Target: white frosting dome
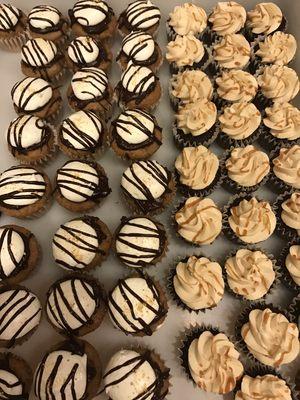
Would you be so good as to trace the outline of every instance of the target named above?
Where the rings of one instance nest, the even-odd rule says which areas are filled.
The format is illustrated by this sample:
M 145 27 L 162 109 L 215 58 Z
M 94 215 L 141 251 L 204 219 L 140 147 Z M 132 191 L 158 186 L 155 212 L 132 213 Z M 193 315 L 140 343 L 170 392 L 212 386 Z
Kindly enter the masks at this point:
M 12 228 L 8 227 L 0 228 L 0 276 L 2 275 L 8 277 L 17 269 L 21 261 L 25 254 L 25 244 L 23 239 L 21 235 L 17 231 Z
M 56 45 L 52 42 L 48 40 L 41 38 L 37 38 L 26 41 L 26 43 L 22 48 L 22 61 L 28 65 L 35 67 L 47 66 L 50 62 L 54 60 L 54 59 L 57 54 L 57 49 Z
M 34 7 L 28 15 L 29 23 L 33 28 L 44 30 L 42 29 L 52 28 L 56 26 L 59 22 L 60 20 L 60 13 L 57 8 L 54 7 L 49 5 L 41 5 Z
M 100 50 L 99 51 L 99 46 L 96 41 L 96 40 L 91 37 L 87 36 L 81 36 L 76 38 L 72 41 L 68 47 L 68 55 L 73 62 L 80 65 L 87 64 L 94 62 L 98 58 Z
M 159 8 L 154 5 L 150 0 L 138 0 L 129 4 L 125 12 L 128 21 L 133 28 L 138 29 L 145 29 L 149 28 L 153 26 L 159 22 L 161 16 Z
M 147 67 L 135 65 L 131 62 L 129 62 L 127 68 L 123 73 L 121 77 L 121 81 L 123 88 L 130 92 L 134 94 L 140 94 L 146 92 L 149 88 L 149 87 L 155 83 L 156 78 L 152 70 Z
M 91 67 L 86 67 L 76 72 L 73 76 L 71 83 L 74 94 L 79 100 L 89 100 L 94 99 L 98 97 L 102 97 L 107 89 L 108 83 L 108 78 L 105 72 L 99 68 Z
M 9 30 L 14 28 L 17 24 L 19 20 L 20 15 L 20 11 L 15 7 L 9 4 L 0 4 L 0 31 L 3 30 Z
M 143 110 L 135 109 L 130 110 L 126 110 L 120 114 L 115 123 L 116 129 L 116 133 L 126 142 L 132 144 L 139 144 L 144 142 L 148 140 L 153 134 L 155 127 L 154 120 L 152 116 L 147 112 Z
M 46 131 L 46 125 L 45 121 L 37 117 L 28 115 L 23 115 L 13 120 L 8 129 L 7 135 L 8 143 L 14 148 L 20 148 L 26 149 L 30 147 L 41 143 L 45 135 Z
M 94 26 L 101 23 L 106 17 L 109 9 L 107 4 L 103 1 L 97 0 L 80 0 L 75 3 L 73 8 L 73 12 L 74 16 L 78 23 L 84 26 Z
M 124 38 L 122 42 L 122 51 L 129 57 L 133 60 L 137 62 L 142 62 L 147 60 L 153 55 L 155 48 L 155 42 L 153 38 L 150 34 L 145 33 L 142 31 L 133 31 Z
M 16 375 L 15 376 L 12 372 L 2 369 L 0 369 L 0 392 L 3 397 L 3 400 L 6 399 L 10 399 L 11 397 L 18 396 L 22 395 L 23 390 L 23 386 L 21 382 Z
M 46 80 L 39 78 L 28 77 L 14 85 L 11 93 L 14 104 L 19 108 L 24 111 L 30 112 L 39 109 L 47 104 L 50 100 L 52 98 L 53 90 L 50 84 Z

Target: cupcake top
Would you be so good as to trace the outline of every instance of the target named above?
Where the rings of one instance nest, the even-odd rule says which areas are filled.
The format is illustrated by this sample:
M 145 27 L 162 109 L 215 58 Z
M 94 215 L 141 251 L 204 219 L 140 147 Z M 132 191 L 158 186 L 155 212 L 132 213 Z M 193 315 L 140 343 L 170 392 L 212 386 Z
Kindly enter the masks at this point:
M 166 233 L 162 225 L 152 219 L 145 217 L 139 217 L 127 218 L 123 217 L 119 228 L 115 235 L 115 251 L 120 260 L 127 266 L 135 268 L 147 267 L 161 257 L 165 250 L 167 240 Z
M 265 108 L 266 116 L 263 121 L 265 126 L 266 126 L 270 129 L 270 133 L 275 137 L 279 139 L 283 139 L 294 140 L 300 138 L 300 110 L 296 107 L 289 103 L 285 102 L 286 103 L 274 103 L 273 107 L 269 107 Z
M 227 1 L 225 2 L 218 2 L 214 8 L 209 18 L 209 21 L 212 25 L 212 30 L 216 32 L 219 35 L 224 36 L 229 34 L 233 34 L 240 31 L 244 27 L 246 20 L 247 15 L 244 7 L 236 2 L 232 1 Z
M 198 310 L 216 306 L 222 298 L 224 294 L 224 281 L 222 275 L 222 267 L 216 262 L 212 261 L 205 257 L 200 257 L 192 256 L 178 263 L 176 267 L 176 272 L 173 278 L 174 289 L 177 295 L 184 304 L 189 308 L 193 310 Z
M 300 192 L 294 192 L 296 193 L 292 193 L 290 197 L 281 204 L 281 217 L 284 223 L 289 227 L 296 230 L 299 237 L 300 235 Z
M 262 119 L 259 111 L 253 103 L 248 103 L 244 102 L 242 103 L 238 102 L 224 108 L 223 113 L 219 116 L 219 120 L 221 125 L 221 131 L 226 134 L 231 138 L 235 140 L 242 140 L 252 135 L 259 127 Z
M 155 57 L 156 45 L 155 41 L 151 35 L 142 31 L 133 31 L 126 36 L 123 40 L 121 50 L 130 60 L 137 64 L 145 64 L 149 63 Z
M 76 38 L 72 41 L 68 47 L 67 53 L 70 60 L 80 68 L 85 67 L 93 66 L 99 61 L 108 59 L 107 58 L 106 50 L 105 50 L 102 45 L 93 38 L 88 36 L 81 36 Z
M 295 144 L 296 145 L 286 148 L 285 147 L 281 148 L 277 157 L 273 159 L 273 171 L 276 176 L 286 184 L 293 187 L 293 188 L 300 189 L 300 146 Z
M 218 95 L 223 99 L 232 102 L 249 102 L 255 97 L 258 90 L 258 84 L 256 78 L 249 73 L 245 71 L 239 70 L 223 70 L 222 75 L 216 78 L 216 82 L 218 86 L 217 91 Z
M 191 197 L 186 200 L 184 204 L 175 214 L 175 220 L 177 224 L 177 231 L 179 235 L 189 242 L 199 245 L 211 244 L 218 236 L 221 232 L 222 226 L 222 214 L 214 202 L 214 201 L 208 198 Z
M 261 201 L 254 197 L 242 199 L 237 205 L 230 208 L 230 214 L 228 221 L 231 228 L 239 239 L 246 243 L 257 243 L 268 239 L 274 231 L 276 226 L 276 217 L 270 205 L 267 201 Z
M 217 117 L 217 109 L 215 104 L 207 99 L 200 99 L 193 103 L 189 103 L 179 107 L 178 111 L 176 115 L 176 119 L 177 127 L 185 134 L 195 136 L 199 136 L 202 134 L 207 132 L 216 123 Z
M 277 368 L 294 360 L 299 355 L 299 332 L 296 324 L 292 323 L 281 313 L 273 312 L 268 308 L 262 309 L 253 309 L 249 315 L 249 321 L 242 326 L 241 333 L 242 337 L 246 344 L 249 350 L 257 360 L 266 365 Z
M 155 86 L 158 79 L 151 69 L 147 67 L 143 66 L 139 66 L 134 64 L 130 61 L 126 69 L 122 74 L 120 84 L 122 89 L 127 91 L 129 98 L 135 97 L 142 98 L 148 94 Z
M 214 52 L 214 60 L 216 60 L 221 68 L 234 69 L 239 69 L 244 68 L 250 59 L 250 45 L 243 35 L 239 34 L 231 34 L 229 35 L 225 35 L 221 41 L 213 46 Z
M 55 44 L 51 41 L 40 38 L 30 39 L 26 43 L 22 48 L 22 61 L 26 64 L 32 67 L 36 67 L 38 68 L 48 66 L 55 59 L 58 54 L 58 50 Z
M 177 67 L 192 66 L 195 64 L 200 62 L 204 56 L 205 52 L 205 49 L 202 42 L 193 35 L 189 34 L 184 36 L 176 36 L 175 40 L 168 43 L 167 47 L 166 58 L 169 63 L 174 63 Z
M 159 23 L 161 15 L 159 8 L 153 4 L 150 0 L 136 0 L 128 5 L 124 12 L 124 16 L 130 28 L 129 30 L 147 30 L 153 27 Z
M 194 339 L 190 345 L 188 351 L 188 365 L 192 378 L 199 388 L 207 392 L 222 394 L 230 392 L 234 389 L 244 370 L 242 363 L 238 360 L 240 355 L 226 335 L 222 333 L 214 334 L 209 331 L 204 331 L 199 337 Z
M 179 175 L 180 183 L 194 190 L 201 190 L 211 185 L 215 179 L 219 168 L 219 161 L 216 155 L 204 146 L 201 145 L 196 147 L 185 147 L 177 157 L 175 163 L 175 167 Z
M 260 183 L 270 171 L 270 166 L 269 159 L 268 155 L 264 152 L 256 148 L 252 145 L 248 145 L 245 147 L 239 148 L 235 148 L 231 151 L 230 156 L 226 161 L 226 167 L 229 178 L 241 186 L 248 187 L 254 186 Z
M 97 0 L 79 0 L 74 4 L 73 9 L 69 10 L 69 14 L 72 24 L 77 23 L 81 25 L 92 33 L 94 33 L 96 28 L 101 31 L 105 29 L 107 22 L 108 18 L 113 14 L 112 10 L 105 1 Z
M 275 279 L 275 274 L 272 260 L 267 257 L 267 255 L 260 251 L 247 249 L 239 249 L 234 256 L 230 257 L 226 260 L 225 267 L 228 285 L 233 292 L 248 300 L 259 300 L 267 294 Z
M 300 245 L 291 245 L 289 249 L 288 254 L 285 260 L 285 265 L 294 282 L 299 286 L 300 286 Z
M 193 103 L 201 99 L 206 99 L 211 100 L 213 93 L 213 87 L 211 81 L 207 75 L 203 71 L 199 70 L 184 70 L 183 72 L 173 75 L 170 82 L 171 86 L 171 95 L 177 99 L 183 104 L 189 103 Z
M 297 43 L 294 35 L 288 34 L 278 31 L 271 35 L 267 36 L 263 42 L 259 42 L 259 50 L 256 51 L 256 55 L 260 57 L 263 63 L 272 63 L 278 65 L 285 65 L 292 61 L 296 53 L 297 47 Z
M 2 3 L 1 5 L 0 3 L 0 31 L 9 31 L 13 30 L 20 20 L 21 14 L 20 10 L 14 6 L 10 4 L 5 3 L 7 4 Z
M 294 98 L 298 94 L 299 90 L 299 81 L 297 73 L 292 69 L 286 66 L 274 65 L 265 67 L 262 73 L 258 76 L 257 80 L 263 94 L 267 98 L 277 102 L 283 103 L 288 102 Z
M 28 16 L 28 21 L 30 29 L 31 30 L 38 33 L 41 32 L 51 32 L 55 31 L 59 29 L 59 24 L 61 20 L 61 14 L 58 9 L 52 6 L 48 5 L 40 5 L 33 7 Z
M 190 3 L 185 3 L 175 7 L 169 16 L 169 25 L 174 31 L 178 35 L 184 36 L 185 35 L 191 34 L 196 36 L 204 31 L 207 25 L 207 15 L 204 9 L 196 4 Z
M 24 360 L 10 352 L 0 353 L 0 363 L 1 367 L 0 372 L 0 383 L 1 395 L 3 399 L 8 400 L 17 398 L 21 398 L 28 399 L 31 383 L 31 375 L 32 373 L 29 366 Z
M 78 71 L 74 74 L 72 79 L 71 84 L 74 94 L 77 99 L 85 101 L 94 100 L 98 98 L 102 98 L 106 96 L 108 88 L 108 78 L 105 72 L 99 68 L 93 67 L 85 67 Z
M 263 2 L 264 3 L 257 3 L 253 10 L 249 11 L 247 14 L 247 26 L 251 29 L 253 33 L 258 34 L 262 34 L 267 35 L 277 30 L 280 26 L 282 22 L 283 18 L 282 12 L 280 8 L 276 4 Z

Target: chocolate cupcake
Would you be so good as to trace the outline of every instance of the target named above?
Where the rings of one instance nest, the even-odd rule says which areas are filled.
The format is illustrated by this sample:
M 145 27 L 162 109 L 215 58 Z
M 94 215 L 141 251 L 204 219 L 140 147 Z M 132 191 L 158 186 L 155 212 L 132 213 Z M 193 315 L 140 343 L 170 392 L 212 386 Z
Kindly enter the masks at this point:
M 282 250 L 279 259 L 279 264 L 281 268 L 282 276 L 283 283 L 290 289 L 294 290 L 295 292 L 299 292 L 300 280 L 300 240 L 297 238 L 288 243 L 287 247 Z
M 300 230 L 300 191 L 289 191 L 284 193 L 278 197 L 274 206 L 276 210 L 277 216 L 277 232 L 280 236 L 286 240 L 290 241 L 299 238 Z
M 22 344 L 30 338 L 37 328 L 40 322 L 42 310 L 41 304 L 38 298 L 31 292 L 20 286 L 9 286 L 5 285 L 0 290 L 0 347 L 9 348 Z
M 46 209 L 52 194 L 52 188 L 51 183 L 47 175 L 35 167 L 22 165 L 12 167 L 4 171 L 0 176 L 0 210 L 7 215 L 18 218 L 34 217 L 37 216 Z
M 76 218 L 61 225 L 54 235 L 52 246 L 53 257 L 57 265 L 68 271 L 88 271 L 100 265 L 108 256 L 111 244 L 111 235 L 109 229 L 106 224 L 97 217 L 84 215 L 86 216 Z
M 123 159 L 134 160 L 143 160 L 148 158 L 154 154 L 158 150 L 162 143 L 162 129 L 158 124 L 155 116 L 144 110 L 138 109 L 124 110 L 111 124 L 110 133 L 110 144 L 116 155 Z
M 119 330 L 128 335 L 141 337 L 146 336 L 150 336 L 161 327 L 166 317 L 168 310 L 167 300 L 161 287 L 149 277 L 140 273 L 134 276 L 119 280 L 117 286 L 109 293 L 108 306 L 109 314 L 112 324 Z
M 134 213 L 141 214 L 156 214 L 162 212 L 164 208 L 170 204 L 174 196 L 176 186 L 171 172 L 164 166 L 153 160 L 149 160 L 145 161 L 138 161 L 131 164 L 131 166 L 126 169 L 122 176 L 121 183 L 121 189 L 127 204 Z
M 291 144 L 286 147 L 277 148 L 271 155 L 273 167 L 273 173 L 270 180 L 271 185 L 278 191 L 282 194 L 285 190 L 296 189 L 300 189 L 300 177 L 299 173 L 300 169 L 300 145 L 296 144 Z
M 165 229 L 162 224 L 151 218 L 147 217 L 138 216 L 136 217 L 122 217 L 121 222 L 114 235 L 114 250 L 120 262 L 129 267 L 136 268 L 143 268 L 158 264 L 166 254 L 168 247 L 168 241 Z
M 28 36 L 26 31 L 27 23 L 27 17 L 24 12 L 14 6 L 10 4 L 6 4 L 2 3 L 0 6 L 0 48 L 14 52 L 19 51 L 27 39 Z
M 0 227 L 0 282 L 4 284 L 15 285 L 25 280 L 36 268 L 40 257 L 40 248 L 35 236 L 27 229 L 16 225 L 7 225 Z

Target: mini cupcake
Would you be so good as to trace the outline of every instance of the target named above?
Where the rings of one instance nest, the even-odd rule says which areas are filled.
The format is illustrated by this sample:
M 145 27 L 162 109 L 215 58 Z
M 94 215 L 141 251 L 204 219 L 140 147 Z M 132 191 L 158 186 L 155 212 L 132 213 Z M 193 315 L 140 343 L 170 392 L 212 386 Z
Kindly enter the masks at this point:
M 99 327 L 106 313 L 106 296 L 104 291 L 100 284 L 96 279 L 89 276 L 82 276 L 74 274 L 58 280 L 50 287 L 47 293 L 46 304 L 46 310 L 47 318 L 51 325 L 60 333 L 67 336 L 83 336 L 93 331 Z
M 142 274 L 119 280 L 117 285 L 109 294 L 108 304 L 109 316 L 114 327 L 128 335 L 141 337 L 146 336 L 150 336 L 158 330 L 162 325 L 166 317 L 168 310 L 167 300 L 161 287 L 149 277 Z
M 164 208 L 170 204 L 174 196 L 176 186 L 171 172 L 164 166 L 153 160 L 148 160 L 146 161 L 142 161 L 134 162 L 131 166 L 126 169 L 122 176 L 121 183 L 121 189 L 127 204 L 133 212 L 139 214 L 141 213 L 146 215 L 151 214 L 156 214 L 162 212 Z
M 38 400 L 43 400 L 47 398 L 50 392 L 53 398 L 70 398 L 92 400 L 96 395 L 100 387 L 102 370 L 99 356 L 95 348 L 85 341 L 75 338 L 71 338 L 67 341 L 58 343 L 48 350 L 37 367 L 35 374 L 34 385 L 34 394 Z
M 70 85 L 67 92 L 68 101 L 71 108 L 76 111 L 82 110 L 89 111 L 94 111 L 95 113 L 107 118 L 111 115 L 113 102 L 113 90 L 108 80 L 108 77 L 104 71 L 98 68 L 92 67 L 86 67 L 88 68 L 83 68 L 74 74 Z
M 165 229 L 162 224 L 151 218 L 147 217 L 138 216 L 136 217 L 122 217 L 121 222 L 114 235 L 114 250 L 120 262 L 129 267 L 136 268 L 143 268 L 158 264 L 166 254 L 168 247 L 168 241 Z
M 82 36 L 91 36 L 98 40 L 108 40 L 115 36 L 117 21 L 113 10 L 105 1 L 99 0 L 78 0 L 68 12 L 71 23 L 72 31 L 75 37 Z
M 56 118 L 61 110 L 62 106 L 62 99 L 58 88 L 53 87 L 49 82 L 41 78 L 27 77 L 16 83 L 12 89 L 11 94 L 14 107 L 17 114 L 26 114 L 35 116 L 43 119 L 52 120 Z
M 116 59 L 122 70 L 126 70 L 129 62 L 131 62 L 137 65 L 144 66 L 150 68 L 154 73 L 157 72 L 162 64 L 163 60 L 162 52 L 159 46 L 152 36 L 142 31 L 133 31 L 124 38 L 122 42 L 121 49 L 116 58 Z
M 277 148 L 271 155 L 273 167 L 273 172 L 270 183 L 274 186 L 275 189 L 282 193 L 286 190 L 295 189 L 300 189 L 300 145 L 295 144 L 293 145 L 288 145 L 285 147 Z
M 123 159 L 134 160 L 144 160 L 149 158 L 159 149 L 162 143 L 162 129 L 158 124 L 155 116 L 144 110 L 138 109 L 124 110 L 111 124 L 110 133 L 110 144 L 116 155 Z
M 104 170 L 101 165 L 93 161 L 88 161 L 72 160 L 66 162 L 62 167 L 57 170 L 55 181 L 55 199 L 61 206 L 70 211 L 75 212 L 86 212 L 95 208 L 111 191 L 108 184 L 108 179 Z
M 0 302 L 1 306 L 0 313 L 0 347 L 9 348 L 22 344 L 30 338 L 37 328 L 40 322 L 42 310 L 41 304 L 38 298 L 32 293 L 25 288 L 18 286 L 3 286 L 0 290 Z
M 281 270 L 283 278 L 283 283 L 289 288 L 297 292 L 299 291 L 300 283 L 300 242 L 298 238 L 289 242 L 287 247 L 282 250 L 279 260 L 279 265 L 281 266 Z
M 185 147 L 177 157 L 175 161 L 175 175 L 177 179 L 177 185 L 180 191 L 186 196 L 207 196 L 219 186 L 222 180 L 221 167 L 218 157 L 209 149 L 201 145 L 196 147 Z
M 55 135 L 54 128 L 45 121 L 37 117 L 29 115 L 21 115 L 21 116 L 13 120 L 10 124 L 7 131 L 7 139 L 8 149 L 13 156 L 18 160 L 23 163 L 35 164 L 42 163 L 50 159 L 54 155 L 55 147 Z
M 160 9 L 149 0 L 137 0 L 130 3 L 127 7 L 120 15 L 118 21 L 118 27 L 120 32 L 123 36 L 133 31 L 141 30 L 152 35 L 155 35 L 158 29 L 161 17 Z
M 252 145 L 248 145 L 244 147 L 237 147 L 228 152 L 226 156 L 225 163 L 223 171 L 225 175 L 224 182 L 224 186 L 234 193 L 246 192 L 248 193 L 256 191 L 260 187 L 268 180 L 270 169 L 270 162 L 267 154 Z
M 2 3 L 0 6 L 0 48 L 14 52 L 19 51 L 27 39 L 27 34 L 26 30 L 27 24 L 27 16 L 21 10 L 10 4 L 6 3 L 7 4 Z
M 209 198 L 194 197 L 190 197 L 181 204 L 176 210 L 173 216 L 175 223 L 175 228 L 178 236 L 180 237 L 190 244 L 193 244 L 198 246 L 207 245 L 213 243 L 220 234 L 222 229 L 222 214 L 221 212 L 213 200 Z
M 278 223 L 277 232 L 280 236 L 286 240 L 291 241 L 299 238 L 300 234 L 300 191 L 288 191 L 290 192 L 285 192 L 280 196 L 278 197 L 276 202 L 274 206 L 276 210 Z
M 25 280 L 36 268 L 40 257 L 40 248 L 35 236 L 27 229 L 16 225 L 7 225 L 0 227 L 0 282 L 3 284 L 15 285 Z
M 105 223 L 96 217 L 84 215 L 62 224 L 53 237 L 52 248 L 53 257 L 57 265 L 68 271 L 72 271 L 76 272 L 83 271 L 88 271 L 96 267 L 101 265 L 104 260 L 108 257 L 112 238 L 109 229 Z
M 138 108 L 146 110 L 151 110 L 156 107 L 161 97 L 162 91 L 159 79 L 152 71 L 150 68 L 133 64 L 132 62 L 129 62 L 127 68 L 122 74 L 120 81 L 115 88 L 119 106 L 123 109 L 127 109 Z
M 74 113 L 62 121 L 58 134 L 58 143 L 60 150 L 70 158 L 81 159 L 94 159 L 96 156 L 104 146 L 107 139 L 107 129 L 105 123 L 92 111 L 85 111 L 81 110 Z
M 14 166 L 4 171 L 0 176 L 0 211 L 9 216 L 19 218 L 35 217 L 45 210 L 52 194 L 52 188 L 51 183 L 47 175 L 43 172 L 35 167 L 23 165 Z

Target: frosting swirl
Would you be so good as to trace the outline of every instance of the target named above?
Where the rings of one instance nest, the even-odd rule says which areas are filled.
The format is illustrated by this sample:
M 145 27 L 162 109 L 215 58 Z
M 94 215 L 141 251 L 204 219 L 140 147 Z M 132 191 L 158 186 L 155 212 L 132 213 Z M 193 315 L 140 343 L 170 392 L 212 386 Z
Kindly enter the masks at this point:
M 203 32 L 207 25 L 207 15 L 204 9 L 201 7 L 191 3 L 185 3 L 175 7 L 173 11 L 170 14 L 169 24 L 173 29 L 177 35 L 181 35 L 181 36 L 190 34 L 195 36 Z
M 267 201 L 258 201 L 254 196 L 249 200 L 245 199 L 241 200 L 237 206 L 230 207 L 230 216 L 228 219 L 229 225 L 236 235 L 245 243 L 257 243 L 268 239 L 274 231 L 276 226 L 276 217 L 270 205 Z
M 218 94 L 222 99 L 233 102 L 250 102 L 255 96 L 257 92 L 258 88 L 258 84 L 256 78 L 249 73 L 245 71 L 239 70 L 225 70 L 220 77 L 216 77 L 216 82 L 218 86 L 217 91 Z
M 263 121 L 265 126 L 269 128 L 272 135 L 279 139 L 283 139 L 294 140 L 300 138 L 300 112 L 298 108 L 287 102 L 283 103 L 276 103 L 271 107 L 265 108 L 266 116 Z
M 219 120 L 221 124 L 221 131 L 229 136 L 233 139 L 237 140 L 241 140 L 246 138 L 252 135 L 258 128 L 261 122 L 261 115 L 259 111 L 253 103 L 247 103 L 235 103 L 225 108 L 223 112 L 224 113 L 219 116 Z
M 222 214 L 214 202 L 214 201 L 208 198 L 190 197 L 186 201 L 182 207 L 175 213 L 175 220 L 178 226 L 178 234 L 189 242 L 199 245 L 210 244 L 216 239 L 221 232 L 222 226 Z
M 283 202 L 281 206 L 282 208 L 281 217 L 284 223 L 291 228 L 297 230 L 298 236 L 300 236 L 300 192 L 296 192 L 291 194 L 290 198 Z
M 273 3 L 267 3 L 263 2 L 256 5 L 253 10 L 249 11 L 247 14 L 247 26 L 251 29 L 253 33 L 258 34 L 262 33 L 266 35 L 271 33 L 277 30 L 280 26 L 283 18 L 281 9 L 277 5 Z
M 242 296 L 246 299 L 251 300 L 256 300 L 262 298 L 269 290 L 275 279 L 275 274 L 272 261 L 263 253 L 260 251 L 254 251 L 246 249 L 239 249 L 234 256 L 227 259 L 225 264 L 225 268 L 227 275 L 228 284 L 232 291 L 237 294 Z
M 214 58 L 222 68 L 234 69 L 238 69 L 242 68 L 246 66 L 250 59 L 250 46 L 248 42 L 243 35 L 239 34 L 231 34 L 229 35 L 225 35 L 221 41 L 214 46 Z
M 199 70 L 186 70 L 174 76 L 171 79 L 171 93 L 175 98 L 179 99 L 182 104 L 193 103 L 201 99 L 206 99 L 211 100 L 213 93 L 213 87 L 211 82 L 209 78 L 203 71 Z
M 241 330 L 241 334 L 250 352 L 262 363 L 269 366 L 276 367 L 292 362 L 299 355 L 299 332 L 296 324 L 290 323 L 286 317 L 282 314 L 273 312 L 268 308 L 263 310 L 259 309 L 252 310 L 249 315 L 249 322 L 243 325 Z
M 219 161 L 217 156 L 212 152 L 204 146 L 201 145 L 197 147 L 188 147 L 184 148 L 177 158 L 175 162 L 175 167 L 178 172 L 180 176 L 180 182 L 194 190 L 198 190 L 203 189 L 209 186 L 214 180 L 218 171 L 219 167 Z
M 216 32 L 222 36 L 235 33 L 239 31 L 244 27 L 246 20 L 247 15 L 244 7 L 236 2 L 232 1 L 228 1 L 224 2 L 218 2 L 209 18 L 209 21 L 212 25 L 212 30 Z
M 296 284 L 300 286 L 300 245 L 294 245 L 289 248 L 289 252 L 287 256 L 285 261 L 285 265 L 289 272 L 293 280 Z
M 266 374 L 268 375 L 252 377 L 246 375 L 242 378 L 241 389 L 236 393 L 235 400 L 260 400 L 264 399 L 281 400 L 292 400 L 291 391 L 286 382 L 282 379 L 276 376 L 271 374 Z
M 296 53 L 297 47 L 297 43 L 294 35 L 288 34 L 278 31 L 273 34 L 274 35 L 267 36 L 263 42 L 259 42 L 259 49 L 256 53 L 261 59 L 263 63 L 271 63 L 279 65 L 285 65 L 292 61 Z
M 168 43 L 167 47 L 166 58 L 169 63 L 175 63 L 177 67 L 190 66 L 201 61 L 205 53 L 204 47 L 201 41 L 194 36 L 189 34 L 185 36 L 176 36 L 175 40 Z
M 207 258 L 203 257 L 198 258 L 192 255 L 186 262 L 182 261 L 177 264 L 176 269 L 176 273 L 173 279 L 174 289 L 179 298 L 191 309 L 198 310 L 215 306 L 220 302 L 224 294 L 224 281 L 222 275 L 222 267 L 216 262 L 211 261 Z
M 273 172 L 277 177 L 288 185 L 292 186 L 293 188 L 300 189 L 300 145 L 294 145 L 289 148 L 281 148 L 278 156 L 273 159 Z
M 188 363 L 191 376 L 198 387 L 207 392 L 223 394 L 230 392 L 235 388 L 238 379 L 242 376 L 244 369 L 242 364 L 239 360 L 239 353 L 235 348 L 233 343 L 229 340 L 225 334 L 221 333 L 215 335 L 209 331 L 205 331 L 198 338 L 193 340 L 188 350 Z

